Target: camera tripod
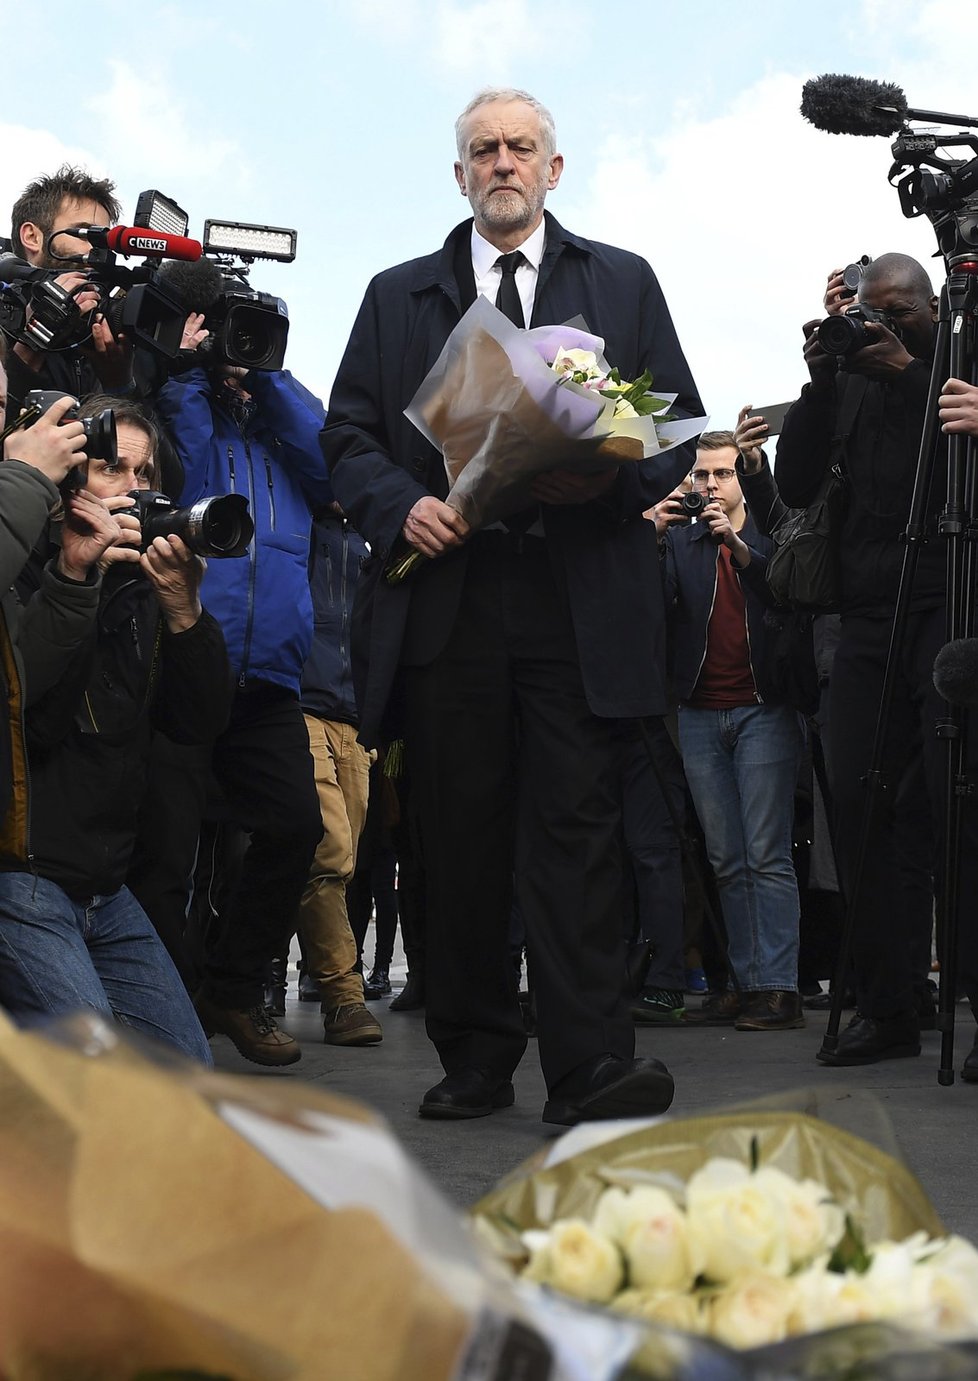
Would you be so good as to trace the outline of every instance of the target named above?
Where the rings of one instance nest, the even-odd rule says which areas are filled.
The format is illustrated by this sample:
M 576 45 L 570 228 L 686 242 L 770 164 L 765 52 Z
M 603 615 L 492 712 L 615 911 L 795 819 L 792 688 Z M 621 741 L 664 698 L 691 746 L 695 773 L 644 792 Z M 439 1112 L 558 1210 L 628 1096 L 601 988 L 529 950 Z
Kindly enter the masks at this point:
M 978 249 L 967 247 L 958 236 L 954 253 L 947 256 L 948 274 L 941 295 L 932 366 L 903 559 L 884 672 L 880 704 L 866 780 L 867 794 L 858 849 L 848 894 L 831 1010 L 822 1049 L 827 1053 L 836 1050 L 843 1001 L 874 821 L 882 793 L 888 789 L 884 761 L 900 655 L 905 642 L 919 552 L 928 535 L 927 520 L 932 483 L 940 446 L 948 445 L 946 500 L 937 522 L 937 534 L 946 541 L 946 642 L 968 637 L 973 633 L 976 517 L 974 442 L 966 435 L 944 436 L 940 429 L 938 403 L 945 379 L 952 377 L 976 381 L 975 323 L 978 316 Z M 960 876 L 962 815 L 976 788 L 966 772 L 969 723 L 966 709 L 945 702 L 946 711 L 935 725 L 935 733 L 945 746 L 945 761 L 939 921 L 941 980 L 937 1026 L 942 1034 L 939 1084 L 953 1084 L 954 1024 L 961 900 Z

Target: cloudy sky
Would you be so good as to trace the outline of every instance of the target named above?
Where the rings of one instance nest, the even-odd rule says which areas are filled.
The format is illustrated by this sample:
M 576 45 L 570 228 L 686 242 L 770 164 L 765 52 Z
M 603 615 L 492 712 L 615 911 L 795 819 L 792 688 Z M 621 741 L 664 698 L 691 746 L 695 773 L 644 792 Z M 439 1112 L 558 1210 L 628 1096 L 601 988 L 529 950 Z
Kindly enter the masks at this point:
M 889 140 L 831 136 L 809 127 L 797 112 L 802 83 L 821 72 L 855 74 L 898 83 L 913 107 L 978 115 L 974 44 L 962 32 L 963 4 L 949 0 L 755 0 L 744 7 L 708 0 L 575 7 L 534 0 L 245 0 L 201 6 L 186 0 L 125 8 L 102 0 L 50 0 L 34 11 L 0 0 L 0 31 L 5 35 L 4 120 L 0 121 L 0 205 L 7 209 L 28 180 L 68 159 L 115 178 L 127 214 L 141 189 L 157 187 L 188 209 L 191 235 L 211 216 L 297 228 L 297 262 L 255 267 L 253 285 L 287 298 L 292 322 L 288 365 L 325 400 L 364 289 L 375 271 L 433 249 L 468 211 L 452 178 L 454 117 L 480 86 L 505 84 L 530 89 L 553 110 L 566 171 L 548 205 L 569 229 L 635 250 L 650 260 L 663 285 L 713 425 L 730 426 L 742 401 L 759 405 L 795 397 L 802 382 L 800 323 L 819 314 L 827 270 L 863 255 L 901 249 L 929 262 L 937 243 L 929 221 L 904 219 L 888 179 Z

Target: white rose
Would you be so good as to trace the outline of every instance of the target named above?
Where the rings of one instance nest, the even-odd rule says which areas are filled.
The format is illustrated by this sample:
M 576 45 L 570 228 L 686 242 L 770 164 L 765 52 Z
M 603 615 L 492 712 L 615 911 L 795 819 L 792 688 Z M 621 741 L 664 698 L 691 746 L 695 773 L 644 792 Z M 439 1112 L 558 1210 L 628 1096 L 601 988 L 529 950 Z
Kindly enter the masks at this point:
M 937 1249 L 918 1262 L 915 1273 L 920 1290 L 926 1301 L 924 1316 L 920 1319 L 920 1326 L 932 1329 L 944 1335 L 959 1337 L 973 1336 L 978 1330 L 978 1252 L 972 1244 L 960 1237 L 953 1236 L 935 1244 Z
M 616 418 L 623 418 L 628 419 L 640 416 L 633 405 L 623 397 L 618 397 L 615 401 L 613 416 Z
M 683 1290 L 692 1287 L 694 1276 L 690 1258 L 685 1215 L 668 1192 L 660 1187 L 641 1185 L 628 1192 L 615 1188 L 606 1190 L 595 1208 L 594 1227 L 617 1242 L 625 1255 L 630 1283 L 637 1287 L 664 1290 Z
M 623 1292 L 614 1299 L 612 1307 L 617 1311 L 689 1333 L 704 1334 L 706 1326 L 706 1319 L 701 1297 L 695 1293 L 687 1292 L 630 1289 Z
M 863 1279 L 874 1300 L 874 1317 L 882 1319 L 898 1319 L 920 1313 L 926 1306 L 926 1281 L 915 1271 L 921 1249 L 927 1241 L 925 1234 L 919 1233 L 900 1242 L 884 1241 L 871 1246 L 871 1263 Z
M 755 1185 L 779 1204 L 783 1216 L 789 1261 L 792 1267 L 803 1265 L 825 1252 L 830 1252 L 845 1232 L 845 1214 L 841 1207 L 831 1200 L 828 1189 L 810 1179 L 797 1181 L 775 1167 L 762 1167 L 753 1176 Z
M 709 1335 L 733 1348 L 744 1349 L 762 1346 L 783 1340 L 788 1335 L 788 1327 L 795 1305 L 795 1288 L 793 1280 L 757 1272 L 748 1273 L 729 1284 L 725 1289 L 710 1299 L 706 1307 Z
M 606 1304 L 622 1286 L 624 1273 L 621 1255 L 616 1244 L 578 1218 L 557 1221 L 546 1234 L 524 1233 L 523 1240 L 531 1251 L 531 1260 L 523 1272 L 524 1278 L 548 1285 L 577 1299 Z
M 782 1275 L 788 1273 L 789 1261 L 784 1216 L 780 1201 L 772 1196 L 741 1163 L 726 1158 L 714 1158 L 691 1176 L 686 1189 L 686 1205 L 691 1262 L 694 1275 L 703 1274 L 714 1283 L 725 1283 L 747 1267 Z
M 811 1333 L 839 1326 L 866 1322 L 887 1318 L 907 1318 L 911 1311 L 920 1312 L 923 1293 L 922 1282 L 913 1280 L 914 1262 L 909 1252 L 901 1255 L 888 1251 L 897 1244 L 883 1243 L 881 1253 L 867 1272 L 847 1271 L 843 1273 L 826 1270 L 823 1261 L 792 1277 L 795 1288 L 795 1303 L 789 1323 L 790 1333 Z

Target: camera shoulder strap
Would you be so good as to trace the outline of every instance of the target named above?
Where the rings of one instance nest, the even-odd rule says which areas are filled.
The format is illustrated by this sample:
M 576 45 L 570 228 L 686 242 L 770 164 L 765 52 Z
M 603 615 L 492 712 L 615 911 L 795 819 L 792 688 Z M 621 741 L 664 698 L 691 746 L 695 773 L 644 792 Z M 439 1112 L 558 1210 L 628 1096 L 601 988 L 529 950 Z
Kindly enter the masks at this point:
M 845 460 L 847 445 L 866 391 L 867 381 L 866 376 L 841 374 L 836 377 L 836 386 L 839 397 L 836 412 L 836 428 L 830 444 L 829 464 L 827 473 L 834 474 L 837 479 L 845 478 Z

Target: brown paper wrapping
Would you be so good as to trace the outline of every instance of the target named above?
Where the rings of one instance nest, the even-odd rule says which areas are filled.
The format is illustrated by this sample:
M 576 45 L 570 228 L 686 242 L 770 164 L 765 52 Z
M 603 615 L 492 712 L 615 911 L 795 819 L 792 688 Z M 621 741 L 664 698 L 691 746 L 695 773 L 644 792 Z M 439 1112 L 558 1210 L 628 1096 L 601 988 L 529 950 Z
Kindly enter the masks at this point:
M 1 1381 L 130 1381 L 140 1370 L 186 1367 L 242 1381 L 321 1381 L 327 1374 L 348 1381 L 434 1381 L 451 1376 L 471 1324 L 464 1311 L 368 1208 L 322 1208 L 217 1116 L 212 1104 L 224 1099 L 296 1123 L 308 1108 L 359 1121 L 373 1121 L 362 1108 L 302 1086 L 189 1071 L 175 1075 L 122 1051 L 95 1059 L 7 1027 L 0 1031 L 0 1372 Z
M 643 457 L 642 442 L 626 437 L 586 438 L 570 434 L 547 415 L 513 371 L 513 366 L 503 347 L 486 331 L 475 329 L 466 337 L 434 394 L 421 407 L 425 423 L 441 444 L 451 489 L 446 500 L 477 530 L 527 506 L 533 481 L 541 473 L 558 468 L 593 474 Z

